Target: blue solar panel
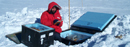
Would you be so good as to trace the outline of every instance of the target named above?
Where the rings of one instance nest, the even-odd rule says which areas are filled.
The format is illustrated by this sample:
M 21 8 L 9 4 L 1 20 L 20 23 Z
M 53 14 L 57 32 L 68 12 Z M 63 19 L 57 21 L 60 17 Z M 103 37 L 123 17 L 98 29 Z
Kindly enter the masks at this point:
M 106 25 L 107 27 L 107 24 L 116 16 L 113 14 L 104 13 L 92 12 L 88 12 L 84 14 L 83 14 L 80 18 L 71 25 L 75 26 L 78 26 L 79 27 L 91 29 L 96 30 L 102 31 L 105 27 Z

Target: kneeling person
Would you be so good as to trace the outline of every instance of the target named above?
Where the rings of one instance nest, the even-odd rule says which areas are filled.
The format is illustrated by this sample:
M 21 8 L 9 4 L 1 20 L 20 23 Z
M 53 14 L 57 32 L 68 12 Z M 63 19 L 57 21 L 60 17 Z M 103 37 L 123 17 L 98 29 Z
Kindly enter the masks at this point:
M 57 3 L 53 2 L 51 2 L 48 7 L 48 10 L 42 13 L 41 18 L 41 22 L 42 24 L 50 27 L 55 29 L 54 35 L 54 39 L 57 40 L 61 41 L 60 33 L 62 32 L 61 26 L 63 25 L 62 17 L 60 15 L 59 11 L 61 8 Z

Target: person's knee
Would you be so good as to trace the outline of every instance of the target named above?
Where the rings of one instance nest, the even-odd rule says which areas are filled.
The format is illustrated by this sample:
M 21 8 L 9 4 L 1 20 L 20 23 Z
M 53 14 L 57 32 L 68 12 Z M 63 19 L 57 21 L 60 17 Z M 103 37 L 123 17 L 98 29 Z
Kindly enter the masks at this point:
M 62 40 L 60 36 L 60 33 L 56 32 L 54 32 L 54 39 L 60 41 Z

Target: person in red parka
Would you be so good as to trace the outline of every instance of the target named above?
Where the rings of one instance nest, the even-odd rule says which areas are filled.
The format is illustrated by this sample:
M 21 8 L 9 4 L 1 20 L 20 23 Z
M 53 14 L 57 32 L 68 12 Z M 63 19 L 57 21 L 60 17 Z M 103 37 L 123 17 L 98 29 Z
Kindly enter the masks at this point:
M 57 40 L 61 41 L 60 33 L 62 32 L 61 26 L 63 25 L 62 17 L 60 15 L 59 10 L 62 8 L 55 2 L 51 2 L 48 6 L 48 10 L 42 13 L 41 18 L 41 24 L 48 26 L 55 29 L 54 35 L 54 39 Z

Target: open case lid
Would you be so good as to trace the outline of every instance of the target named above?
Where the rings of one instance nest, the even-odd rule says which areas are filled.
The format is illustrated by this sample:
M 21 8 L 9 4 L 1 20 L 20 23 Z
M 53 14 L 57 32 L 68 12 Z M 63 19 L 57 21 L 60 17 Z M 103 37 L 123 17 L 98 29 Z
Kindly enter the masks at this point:
M 74 27 L 78 27 L 90 29 L 99 31 L 103 31 L 108 24 L 114 19 L 115 19 L 116 15 L 112 14 L 103 13 L 93 12 L 88 12 L 84 14 L 79 18 L 79 19 L 72 24 L 71 28 Z

